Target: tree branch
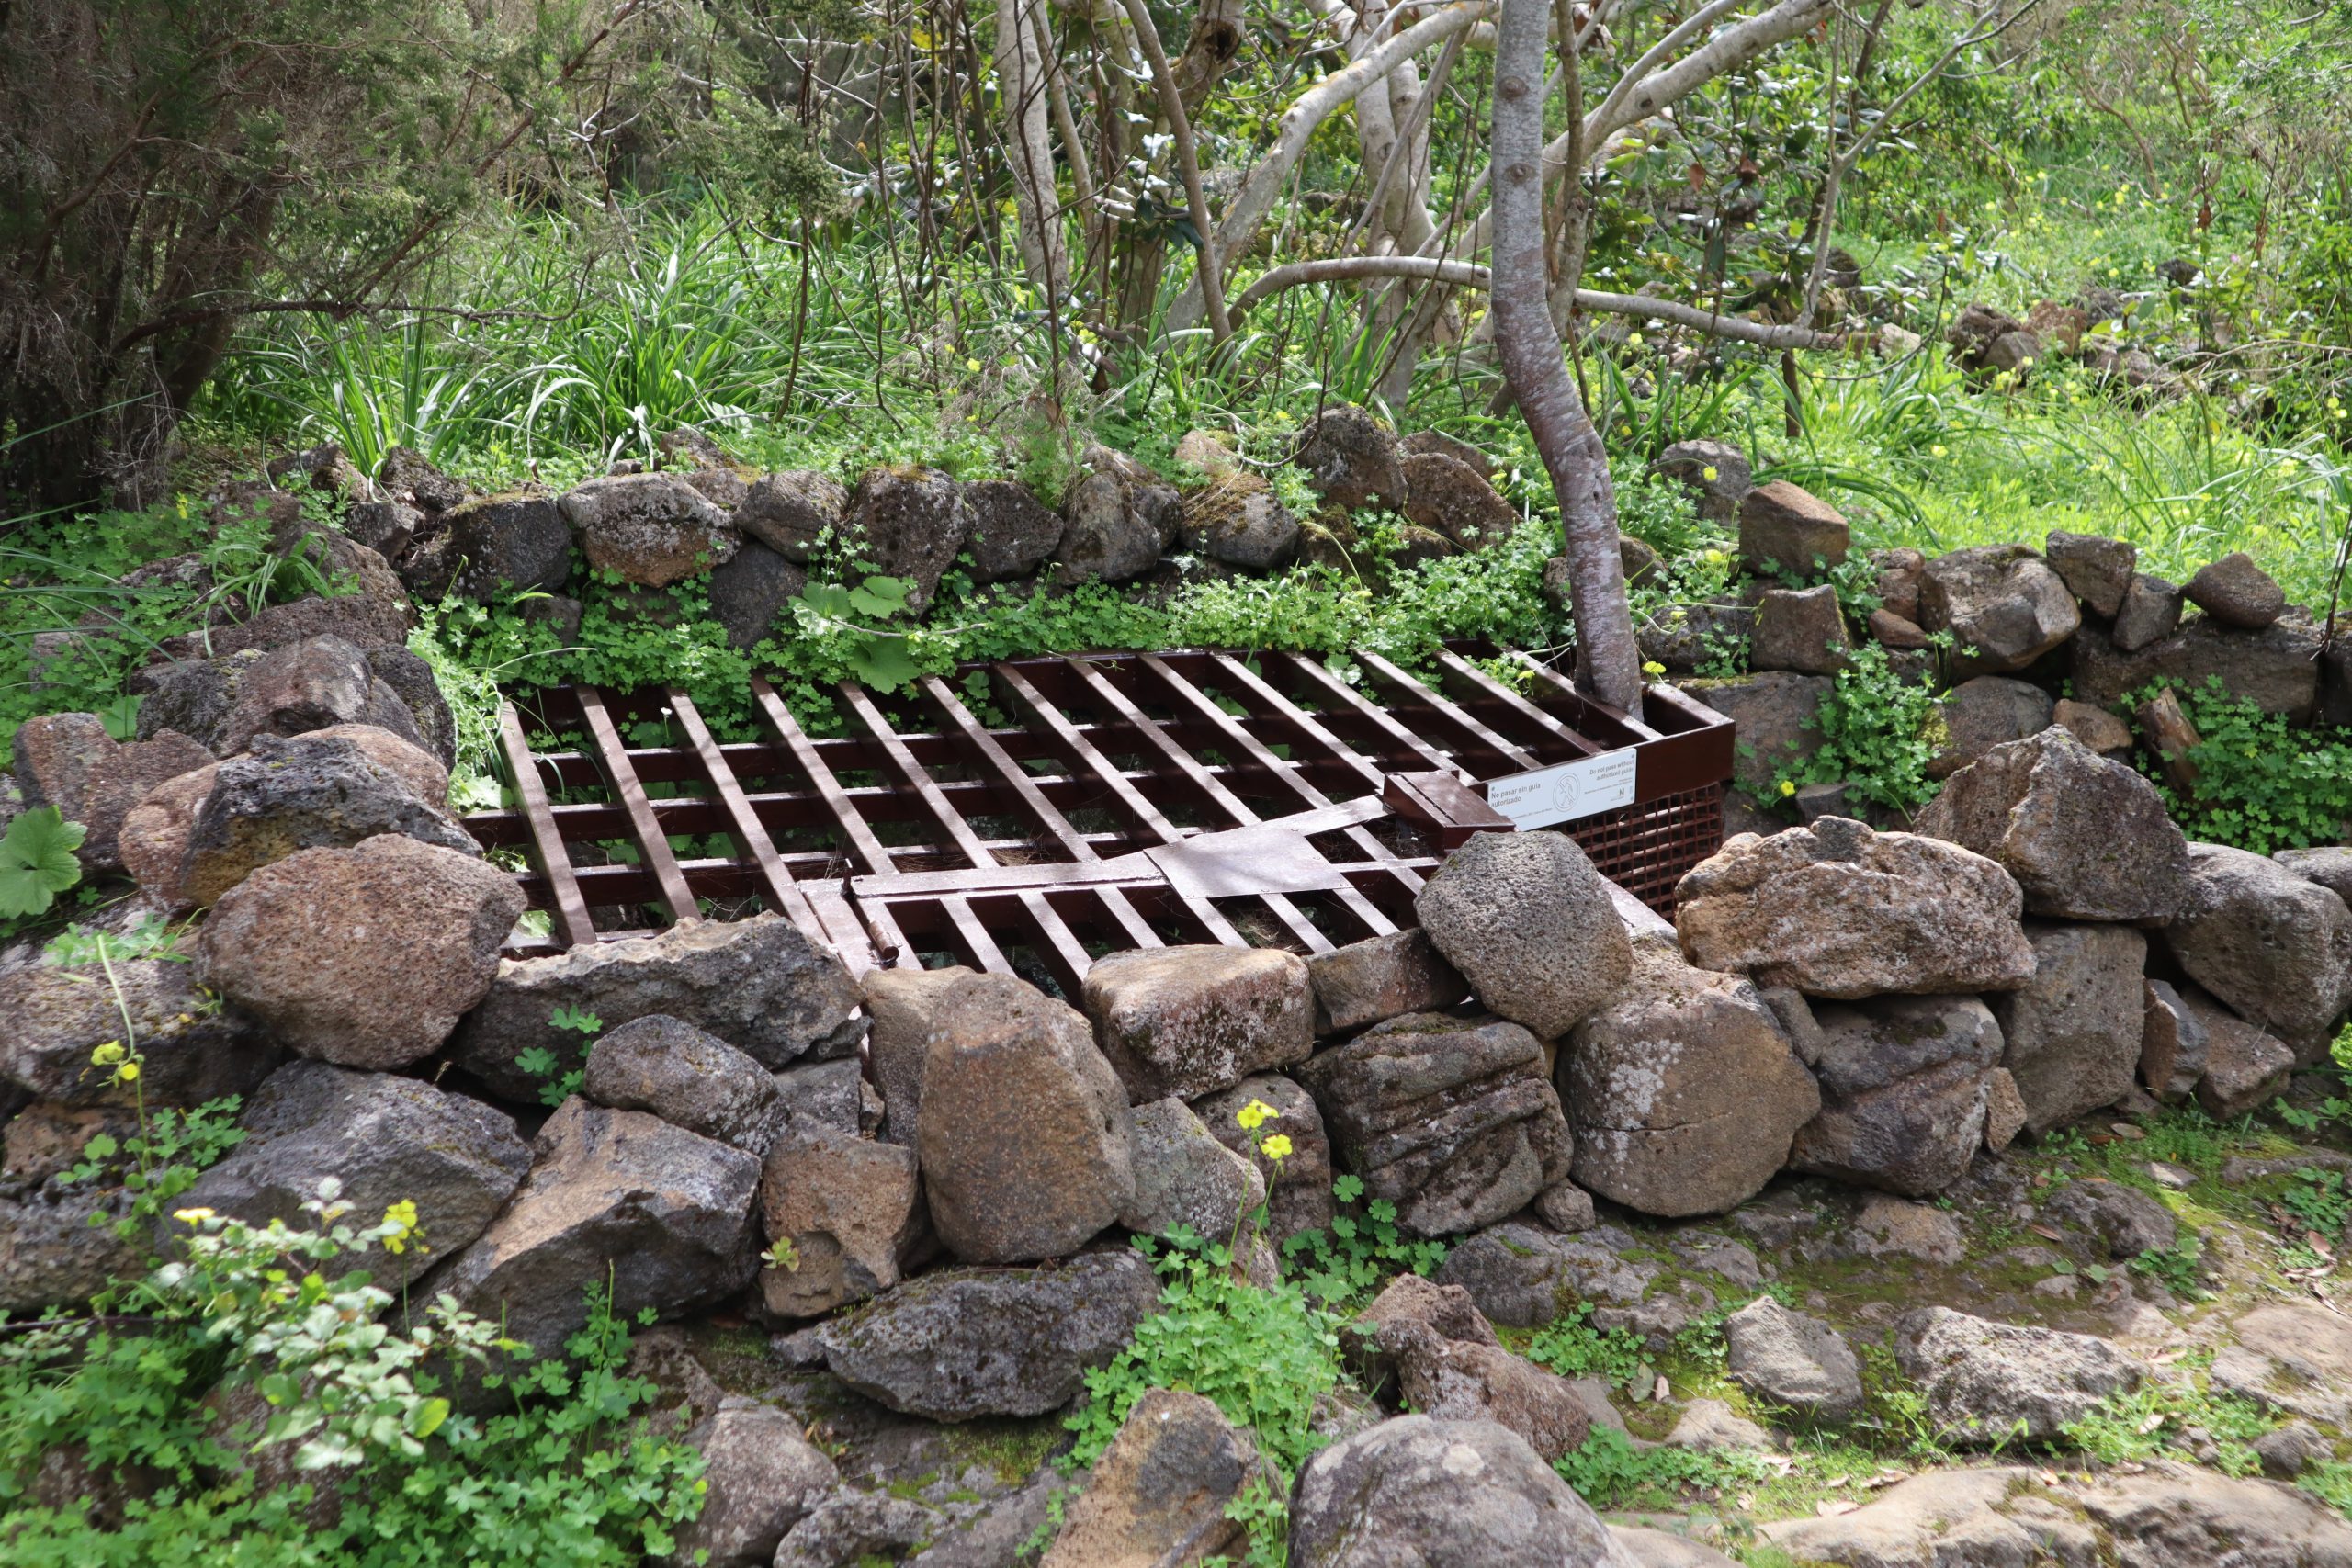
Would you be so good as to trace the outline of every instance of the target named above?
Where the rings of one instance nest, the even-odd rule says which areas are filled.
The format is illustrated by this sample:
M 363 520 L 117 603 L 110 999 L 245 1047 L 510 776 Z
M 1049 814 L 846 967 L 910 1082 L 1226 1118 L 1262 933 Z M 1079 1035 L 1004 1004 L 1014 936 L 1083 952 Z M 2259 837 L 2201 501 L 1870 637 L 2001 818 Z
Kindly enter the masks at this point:
M 1222 344 L 1233 331 L 1224 300 L 1220 260 L 1220 238 L 1213 223 L 1202 184 L 1193 131 L 1179 86 L 1145 0 L 1125 0 L 1125 8 L 1133 24 L 1151 68 L 1184 184 L 1192 223 L 1200 236 L 1195 272 L 1214 341 Z

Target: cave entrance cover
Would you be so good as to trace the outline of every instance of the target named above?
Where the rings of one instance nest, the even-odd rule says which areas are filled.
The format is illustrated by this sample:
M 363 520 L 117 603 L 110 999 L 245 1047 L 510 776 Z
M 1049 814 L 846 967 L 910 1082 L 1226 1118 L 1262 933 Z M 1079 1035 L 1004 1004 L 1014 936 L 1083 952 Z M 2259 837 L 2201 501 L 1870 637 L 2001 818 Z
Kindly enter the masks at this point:
M 852 682 L 838 688 L 845 734 L 811 737 L 765 680 L 750 682 L 761 739 L 721 744 L 685 693 L 566 687 L 518 694 L 501 715 L 512 807 L 465 819 L 485 848 L 522 851 L 531 866 L 518 877 L 546 931 L 512 940 L 509 954 L 526 957 L 655 930 L 686 917 L 733 919 L 772 909 L 839 950 L 854 970 L 952 961 L 1074 989 L 1094 960 L 1113 951 L 1194 942 L 1281 946 L 1308 955 L 1415 924 L 1412 895 L 1442 855 L 1475 831 L 1559 827 L 1623 889 L 1668 917 L 1679 878 L 1719 846 L 1733 725 L 1671 687 L 1651 688 L 1637 718 L 1587 700 L 1548 667 L 1520 659 L 1498 680 L 1489 646 L 1464 642 L 1439 654 L 1426 681 L 1370 652 L 1354 655 L 1355 681 L 1302 655 L 1185 650 L 1031 658 L 973 665 L 885 698 Z

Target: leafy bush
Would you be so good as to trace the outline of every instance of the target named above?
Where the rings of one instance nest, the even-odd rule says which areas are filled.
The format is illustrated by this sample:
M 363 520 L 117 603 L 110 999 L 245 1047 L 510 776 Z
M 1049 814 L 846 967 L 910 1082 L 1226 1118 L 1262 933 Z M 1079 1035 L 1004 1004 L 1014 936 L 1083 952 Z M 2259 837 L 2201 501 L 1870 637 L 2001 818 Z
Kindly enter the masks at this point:
M 1303 1265 L 1299 1286 L 1313 1300 L 1332 1305 L 1365 1299 L 1389 1279 L 1404 1271 L 1428 1276 L 1442 1262 L 1448 1249 L 1442 1241 L 1406 1238 L 1397 1227 L 1395 1203 L 1375 1198 L 1364 1206 L 1362 1219 L 1345 1213 L 1335 1214 L 1329 1229 L 1306 1231 L 1288 1238 L 1283 1246 L 1295 1268 Z M 1353 1204 L 1361 1199 L 1364 1189 L 1359 1177 L 1341 1175 L 1334 1181 L 1334 1194 L 1340 1204 Z
M 1936 694 L 1928 684 L 1903 680 L 1894 672 L 1886 649 L 1869 641 L 1855 646 L 1849 663 L 1821 703 L 1815 724 L 1824 739 L 1818 752 L 1778 779 L 1778 795 L 1788 796 L 1803 784 L 1844 782 L 1852 799 L 1906 813 L 1914 812 L 1934 795 L 1938 785 L 1926 775 L 1926 766 L 1939 749 L 1944 731 Z
M 2202 689 L 2162 682 L 2128 698 L 2133 705 L 2168 685 L 2177 688 L 2183 709 L 2201 739 L 2185 756 L 2198 773 L 2192 791 L 2181 792 L 2165 780 L 2158 763 L 2143 757 L 2141 765 L 2155 783 L 2171 815 L 2191 840 L 2233 844 L 2261 854 L 2338 840 L 2352 822 L 2352 739 L 2343 732 L 2300 729 L 2227 692 L 2218 677 L 2210 677 Z
M 1598 1376 L 1620 1387 L 1631 1383 L 1648 1362 L 1642 1338 L 1623 1329 L 1600 1330 L 1591 1324 L 1591 1303 L 1579 1303 L 1573 1310 L 1538 1331 L 1524 1350 L 1529 1359 L 1566 1378 Z

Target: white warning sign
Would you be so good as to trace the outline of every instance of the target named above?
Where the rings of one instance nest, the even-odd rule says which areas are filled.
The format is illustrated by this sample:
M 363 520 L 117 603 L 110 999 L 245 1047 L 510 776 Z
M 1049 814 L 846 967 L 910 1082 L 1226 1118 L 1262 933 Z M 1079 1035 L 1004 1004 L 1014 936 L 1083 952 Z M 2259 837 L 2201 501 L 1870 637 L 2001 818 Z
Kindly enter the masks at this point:
M 1634 802 L 1636 753 L 1628 750 L 1577 760 L 1491 781 L 1487 789 L 1487 803 L 1522 829 L 1537 829 L 1580 818 Z

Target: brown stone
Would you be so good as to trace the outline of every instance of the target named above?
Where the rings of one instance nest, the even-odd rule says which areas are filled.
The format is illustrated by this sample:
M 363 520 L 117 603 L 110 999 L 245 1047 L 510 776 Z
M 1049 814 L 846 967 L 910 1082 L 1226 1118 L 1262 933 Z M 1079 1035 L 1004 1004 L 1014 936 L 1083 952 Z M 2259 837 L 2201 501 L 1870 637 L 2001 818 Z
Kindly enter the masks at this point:
M 1424 931 L 1415 928 L 1355 942 L 1307 960 L 1309 976 L 1317 1002 L 1317 1033 L 1343 1033 L 1403 1014 L 1447 1008 L 1468 996 L 1468 983 L 1439 954 Z
M 2105 758 L 2119 761 L 2126 760 L 2135 745 L 2132 731 L 2125 720 L 2105 708 L 2062 697 L 2055 705 L 2052 716 L 2054 724 L 2069 731 L 2089 750 Z
M 761 1178 L 760 1199 L 767 1241 L 789 1244 L 790 1263 L 764 1268 L 760 1278 L 762 1303 L 770 1313 L 787 1318 L 817 1317 L 848 1303 L 871 1298 L 896 1285 L 922 1236 L 924 1224 L 914 1151 L 822 1129 L 786 1134 L 769 1150 Z
M 1251 1073 L 1304 1060 L 1313 1047 L 1313 998 L 1306 961 L 1282 950 L 1195 945 L 1117 953 L 1099 961 L 1085 977 L 1082 1000 L 1100 1047 L 1137 1104 L 1173 1093 L 1188 1098 L 1226 1089 Z
M 1155 1388 L 1144 1393 L 1091 1470 L 1038 1568 L 1175 1568 L 1221 1558 L 1246 1546 L 1244 1526 L 1227 1516 L 1227 1506 L 1250 1488 L 1280 1484 L 1244 1429 L 1236 1427 L 1210 1401 L 1198 1394 Z
M 1849 553 L 1851 531 L 1842 514 L 1801 488 L 1786 480 L 1776 480 L 1748 491 L 1739 504 L 1739 548 L 1743 559 L 1752 571 L 1768 572 L 1776 569 L 1809 577 L 1821 568 L 1841 565 Z
M 18 727 L 14 739 L 15 776 L 27 810 L 54 806 L 64 820 L 82 823 L 86 832 L 77 855 L 95 873 L 121 867 L 119 840 L 126 817 L 141 797 L 169 781 L 211 762 L 210 752 L 188 737 L 165 728 L 144 741 L 117 743 L 96 714 L 70 713 L 33 717 Z

